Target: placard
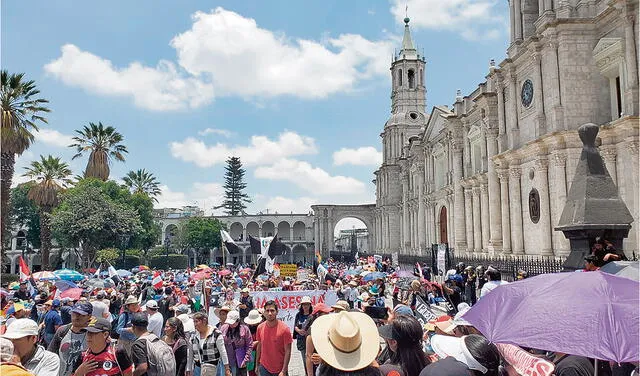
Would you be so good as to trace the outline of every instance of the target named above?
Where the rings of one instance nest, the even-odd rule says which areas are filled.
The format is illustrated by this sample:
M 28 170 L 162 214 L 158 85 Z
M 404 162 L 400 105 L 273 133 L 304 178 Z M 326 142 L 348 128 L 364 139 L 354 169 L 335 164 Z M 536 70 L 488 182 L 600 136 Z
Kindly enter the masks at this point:
M 296 264 L 280 264 L 279 267 L 280 271 L 280 275 L 284 277 L 296 277 L 297 275 L 297 271 L 298 269 Z
M 541 358 L 536 357 L 517 346 L 509 344 L 503 344 L 495 343 L 496 346 L 506 361 L 521 375 L 534 376 L 548 376 L 552 374 L 554 370 L 554 364 Z
M 429 321 L 438 317 L 431 309 L 429 306 L 421 297 L 417 296 L 416 298 L 415 315 L 417 320 L 424 326 Z
M 308 269 L 301 269 L 296 272 L 296 277 L 297 281 L 304 281 L 309 279 L 309 273 L 310 273 Z
M 437 258 L 437 262 L 438 274 L 443 276 L 446 272 L 446 251 L 447 245 L 445 244 L 438 244 Z

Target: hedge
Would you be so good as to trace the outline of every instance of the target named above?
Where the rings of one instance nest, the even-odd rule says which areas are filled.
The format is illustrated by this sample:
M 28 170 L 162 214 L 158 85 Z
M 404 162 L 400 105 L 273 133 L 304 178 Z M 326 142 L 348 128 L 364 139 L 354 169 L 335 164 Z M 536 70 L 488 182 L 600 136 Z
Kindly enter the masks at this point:
M 169 254 L 168 256 L 166 255 L 154 256 L 150 258 L 149 263 L 150 268 L 155 269 L 160 269 L 164 270 L 173 269 L 186 269 L 188 266 L 188 259 L 187 255 L 175 254 Z
M 121 254 L 119 257 L 116 262 L 116 268 L 129 270 L 140 265 L 141 265 L 141 259 L 139 256 L 127 255 L 129 254 L 125 255 L 125 261 L 123 266 Z
M 7 285 L 11 283 L 19 280 L 19 276 L 17 274 L 13 274 L 3 273 L 2 278 L 2 284 L 4 285 L 6 284 Z

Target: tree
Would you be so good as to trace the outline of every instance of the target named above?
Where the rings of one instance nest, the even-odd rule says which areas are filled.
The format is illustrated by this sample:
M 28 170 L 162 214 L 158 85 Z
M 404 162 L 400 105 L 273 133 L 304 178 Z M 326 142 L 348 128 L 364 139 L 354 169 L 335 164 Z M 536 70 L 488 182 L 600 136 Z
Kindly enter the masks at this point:
M 124 203 L 113 200 L 92 183 L 93 178 L 83 182 L 77 186 L 66 191 L 62 203 L 54 212 L 51 224 L 54 229 L 54 233 L 57 239 L 68 244 L 80 244 L 84 267 L 89 267 L 95 260 L 97 250 L 104 248 L 117 247 L 119 236 L 136 234 L 142 230 L 138 212 Z
M 220 230 L 226 229 L 223 223 L 217 219 L 201 217 L 191 217 L 184 224 L 180 230 L 184 242 L 187 247 L 196 250 L 199 262 L 203 262 L 207 257 L 210 250 L 215 247 L 219 247 L 221 244 Z
M 9 74 L 6 70 L 2 70 L 0 74 L 1 87 L 0 100 L 2 108 L 2 113 L 0 137 L 0 163 L 1 167 L 0 178 L 0 236 L 2 240 L 0 244 L 3 250 L 2 259 L 4 258 L 4 247 L 6 243 L 6 232 L 8 228 L 10 193 L 15 163 L 15 155 L 21 155 L 33 143 L 34 139 L 33 131 L 38 131 L 38 122 L 47 123 L 47 119 L 42 114 L 51 110 L 45 106 L 49 101 L 38 97 L 39 92 L 33 80 L 25 81 L 23 73 L 17 74 Z
M 106 249 L 101 249 L 96 252 L 96 261 L 99 263 L 105 263 L 112 264 L 118 259 L 120 255 L 120 251 L 118 249 L 112 248 L 104 248 Z
M 96 178 L 106 182 L 110 173 L 110 164 L 112 159 L 124 162 L 126 153 L 128 153 L 126 146 L 122 144 L 123 136 L 111 126 L 104 126 L 100 121 L 97 125 L 89 122 L 89 126 L 84 126 L 82 130 L 76 130 L 77 136 L 73 137 L 73 141 L 77 142 L 68 146 L 76 148 L 76 153 L 72 159 L 75 159 L 82 156 L 85 152 L 90 151 L 89 158 L 84 174 L 85 177 Z
M 72 172 L 67 164 L 62 162 L 60 158 L 51 156 L 45 157 L 41 155 L 41 160 L 32 162 L 30 166 L 25 168 L 26 170 L 24 176 L 31 178 L 36 184 L 31 187 L 28 193 L 28 198 L 34 202 L 39 208 L 40 220 L 40 231 L 42 266 L 44 270 L 49 270 L 50 265 L 49 261 L 49 257 L 51 246 L 51 235 L 50 218 L 52 210 L 59 204 L 59 192 L 66 188 L 71 182 L 70 177 Z
M 152 173 L 148 172 L 144 169 L 140 169 L 136 171 L 129 171 L 123 179 L 125 185 L 133 194 L 144 194 L 152 198 L 154 202 L 158 202 L 156 196 L 161 195 L 160 183 Z
M 27 230 L 26 238 L 28 243 L 32 245 L 33 248 L 40 248 L 40 217 L 38 208 L 33 201 L 28 198 L 28 194 L 30 190 L 35 184 L 34 182 L 28 182 L 19 185 L 11 190 L 10 211 L 11 223 Z
M 251 202 L 250 198 L 244 191 L 247 185 L 244 181 L 245 170 L 242 167 L 242 163 L 239 157 L 231 157 L 227 159 L 227 165 L 225 168 L 225 182 L 224 186 L 225 192 L 225 199 L 224 203 L 225 213 L 229 215 L 238 215 L 243 213 L 246 208 L 246 204 Z

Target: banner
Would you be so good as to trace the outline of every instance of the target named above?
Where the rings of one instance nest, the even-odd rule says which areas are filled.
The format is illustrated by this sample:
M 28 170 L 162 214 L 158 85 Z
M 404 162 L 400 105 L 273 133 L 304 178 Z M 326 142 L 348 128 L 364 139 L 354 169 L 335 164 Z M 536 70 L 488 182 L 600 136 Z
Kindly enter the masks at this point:
M 250 295 L 253 299 L 255 309 L 262 308 L 267 300 L 274 300 L 278 306 L 278 318 L 287 324 L 292 331 L 293 329 L 295 316 L 299 309 L 299 305 L 303 296 L 310 296 L 313 307 L 317 303 L 324 303 L 329 306 L 333 305 L 338 301 L 336 291 L 304 290 L 299 291 L 263 291 L 251 292 Z
M 429 321 L 438 317 L 431 309 L 427 303 L 420 297 L 416 297 L 415 315 L 417 320 L 424 326 Z
M 548 376 L 552 374 L 554 370 L 554 364 L 541 358 L 536 357 L 517 346 L 509 344 L 503 344 L 495 343 L 496 346 L 504 358 L 520 375 L 537 376 Z
M 392 264 L 394 267 L 399 265 L 399 255 L 397 251 L 392 253 Z
M 446 271 L 446 251 L 447 245 L 445 244 L 438 244 L 437 259 L 438 276 L 439 275 L 445 275 Z
M 296 264 L 281 264 L 279 265 L 280 269 L 280 275 L 286 277 L 296 277 L 298 269 Z

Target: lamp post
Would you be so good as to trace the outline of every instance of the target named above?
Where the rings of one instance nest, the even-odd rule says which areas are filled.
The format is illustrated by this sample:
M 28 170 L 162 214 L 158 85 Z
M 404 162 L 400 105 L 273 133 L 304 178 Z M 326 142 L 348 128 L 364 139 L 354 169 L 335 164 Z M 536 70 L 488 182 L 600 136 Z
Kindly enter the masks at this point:
M 118 235 L 120 242 L 122 254 L 122 266 L 123 270 L 125 268 L 125 264 L 126 248 L 128 245 L 131 236 L 128 234 L 120 234 L 122 235 Z

